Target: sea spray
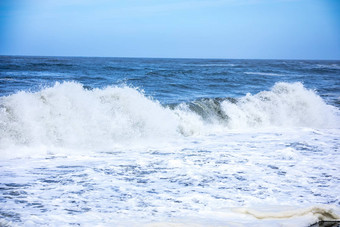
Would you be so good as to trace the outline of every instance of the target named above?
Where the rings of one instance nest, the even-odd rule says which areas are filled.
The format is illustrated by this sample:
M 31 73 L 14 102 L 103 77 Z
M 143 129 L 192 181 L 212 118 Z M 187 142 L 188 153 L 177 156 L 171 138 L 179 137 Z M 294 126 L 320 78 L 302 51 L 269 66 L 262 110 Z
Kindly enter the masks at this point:
M 240 98 L 236 104 L 226 100 L 221 105 L 224 112 L 229 118 L 228 126 L 231 128 L 238 128 L 269 127 L 273 126 L 284 127 L 305 127 L 328 128 L 336 128 L 338 123 L 336 115 L 336 111 L 338 111 L 335 107 L 328 105 L 312 90 L 307 89 L 300 83 L 286 83 L 280 82 L 275 84 L 270 91 L 264 91 L 254 95 L 248 94 L 244 97 Z
M 0 122 L 1 147 L 7 144 L 30 145 L 48 145 L 68 147 L 109 147 L 115 144 L 151 139 L 151 140 L 164 139 L 179 136 L 201 135 L 234 129 L 248 129 L 266 127 L 297 127 L 336 128 L 338 124 L 335 107 L 326 104 L 314 91 L 306 89 L 301 83 L 276 83 L 270 91 L 263 91 L 254 95 L 249 94 L 238 99 L 225 98 L 203 99 L 171 106 L 163 106 L 157 101 L 145 96 L 142 92 L 137 89 L 125 86 L 121 87 L 111 86 L 101 89 L 97 88 L 90 90 L 84 88 L 81 83 L 71 82 L 63 82 L 36 92 L 28 92 L 22 91 L 6 97 L 1 97 Z
M 339 111 L 336 107 L 326 104 L 322 98 L 317 95 L 315 91 L 305 88 L 302 83 L 290 83 L 278 82 L 268 91 L 263 91 L 253 95 L 249 93 L 245 96 L 237 99 L 233 98 L 220 98 L 210 99 L 208 98 L 195 101 L 187 104 L 183 103 L 177 106 L 174 110 L 180 110 L 177 115 L 181 116 L 184 113 L 200 119 L 206 125 L 205 129 L 211 132 L 212 128 L 220 130 L 222 126 L 225 130 L 232 129 L 250 129 L 268 127 L 284 127 L 288 128 L 297 127 L 326 128 L 339 128 Z
M 157 102 L 145 97 L 143 93 L 133 88 L 125 87 L 109 87 L 102 89 L 86 90 L 81 84 L 73 82 L 63 82 L 37 92 L 22 92 L 6 97 L 1 97 L 1 108 L 0 123 L 1 143 L 8 142 L 23 144 L 41 144 L 71 146 L 97 146 L 105 144 L 109 145 L 118 142 L 137 138 L 160 137 L 176 134 L 177 124 L 175 116 L 169 109 L 163 107 Z

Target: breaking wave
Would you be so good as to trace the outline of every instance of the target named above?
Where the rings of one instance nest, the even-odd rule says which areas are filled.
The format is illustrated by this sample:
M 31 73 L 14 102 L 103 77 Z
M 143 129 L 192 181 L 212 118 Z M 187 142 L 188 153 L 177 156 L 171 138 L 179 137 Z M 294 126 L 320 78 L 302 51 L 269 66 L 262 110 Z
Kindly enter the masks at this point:
M 163 106 L 158 101 L 145 96 L 143 92 L 131 87 L 120 87 L 112 86 L 101 89 L 86 90 L 82 84 L 74 82 L 66 82 L 62 83 L 56 83 L 53 87 L 45 88 L 37 92 L 28 92 L 22 91 L 13 95 L 0 98 L 0 147 L 7 145 L 19 144 L 23 145 L 38 144 L 62 146 L 94 146 L 115 144 L 124 141 L 155 139 L 208 133 L 217 129 L 227 131 L 231 129 L 249 129 L 265 127 L 295 127 L 334 128 L 338 127 L 337 108 L 327 104 L 312 90 L 308 90 L 300 83 L 276 83 L 270 91 L 264 91 L 254 95 L 249 94 L 238 99 L 228 98 L 211 98 L 201 99 L 190 102 Z

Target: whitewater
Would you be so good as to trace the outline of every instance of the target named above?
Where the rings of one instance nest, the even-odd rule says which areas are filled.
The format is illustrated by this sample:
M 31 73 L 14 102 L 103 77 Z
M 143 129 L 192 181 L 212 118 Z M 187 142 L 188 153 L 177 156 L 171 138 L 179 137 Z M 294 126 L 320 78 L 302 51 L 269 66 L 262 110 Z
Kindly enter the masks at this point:
M 340 121 L 339 62 L 309 61 L 196 60 L 174 59 L 153 59 L 1 57 L 0 104 L 0 225 L 7 226 L 251 226 L 308 226 L 324 221 L 340 221 L 340 180 L 339 155 Z

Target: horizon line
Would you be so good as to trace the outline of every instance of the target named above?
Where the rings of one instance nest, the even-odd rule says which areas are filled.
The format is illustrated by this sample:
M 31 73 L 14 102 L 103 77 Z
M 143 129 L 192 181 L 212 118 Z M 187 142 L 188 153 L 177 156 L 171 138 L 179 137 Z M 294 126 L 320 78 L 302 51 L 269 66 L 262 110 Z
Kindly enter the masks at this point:
M 106 58 L 137 59 L 181 59 L 186 60 L 184 59 L 191 60 L 279 60 L 298 61 L 296 60 L 305 61 L 340 61 L 340 59 L 327 59 L 307 58 L 234 58 L 212 57 L 140 57 L 120 56 L 122 57 L 114 56 L 92 56 L 78 55 L 80 56 L 74 55 L 32 55 L 26 54 L 28 55 L 22 54 L 19 55 L 15 54 L 0 54 L 0 57 L 51 57 L 72 58 Z

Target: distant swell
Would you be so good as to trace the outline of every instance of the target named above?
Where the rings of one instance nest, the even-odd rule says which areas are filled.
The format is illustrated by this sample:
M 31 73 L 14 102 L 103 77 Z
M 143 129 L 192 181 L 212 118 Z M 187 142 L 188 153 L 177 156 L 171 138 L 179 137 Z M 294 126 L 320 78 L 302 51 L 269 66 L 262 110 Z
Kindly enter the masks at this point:
M 338 121 L 335 112 L 339 111 L 334 107 L 326 104 L 314 91 L 306 89 L 301 83 L 276 83 L 270 91 L 264 91 L 254 95 L 249 94 L 238 99 L 222 98 L 202 99 L 187 103 L 182 103 L 170 106 L 162 106 L 159 102 L 147 97 L 139 90 L 128 87 L 109 87 L 102 89 L 85 90 L 82 84 L 72 82 L 63 82 L 37 92 L 22 92 L 9 96 L 0 98 L 0 147 L 16 144 L 26 145 L 37 144 L 63 146 L 106 146 L 127 141 L 166 138 L 184 135 L 203 134 L 216 130 L 245 129 L 268 127 L 297 127 L 330 128 L 338 127 Z

